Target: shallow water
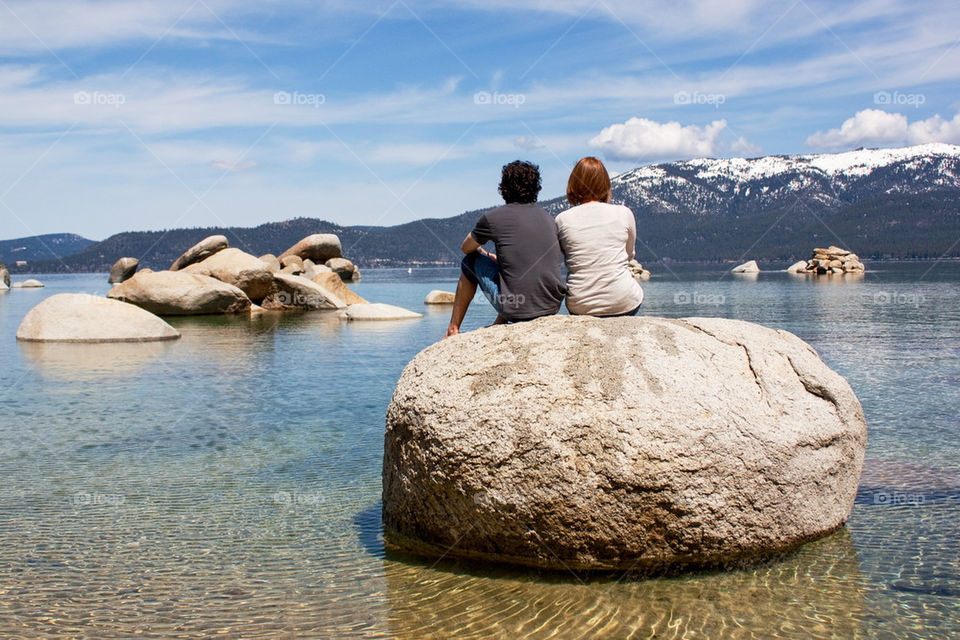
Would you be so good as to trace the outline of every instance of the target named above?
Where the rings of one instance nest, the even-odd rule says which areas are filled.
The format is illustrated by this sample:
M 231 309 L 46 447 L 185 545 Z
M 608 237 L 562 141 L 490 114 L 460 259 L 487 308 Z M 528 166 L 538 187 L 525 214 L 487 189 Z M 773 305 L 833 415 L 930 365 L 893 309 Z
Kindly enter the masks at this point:
M 47 288 L 0 293 L 0 475 L 0 635 L 7 637 L 288 637 L 721 638 L 943 638 L 960 634 L 960 550 L 955 528 L 960 515 L 960 442 L 957 438 L 960 380 L 960 264 L 877 264 L 865 277 L 817 280 L 769 272 L 752 280 L 705 268 L 670 266 L 646 284 L 645 314 L 670 316 L 711 315 L 739 318 L 792 331 L 813 344 L 827 363 L 847 377 L 862 402 L 869 425 L 868 461 L 849 526 L 779 562 L 749 570 L 637 581 L 610 577 L 526 573 L 384 554 L 380 532 L 379 499 L 384 413 L 403 365 L 444 333 L 449 312 L 423 309 L 422 299 L 431 288 L 453 289 L 455 270 L 368 270 L 356 289 L 363 297 L 425 311 L 423 321 L 342 324 L 329 314 L 171 319 L 184 335 L 181 341 L 144 345 L 29 345 L 15 343 L 15 330 L 26 311 L 46 296 L 63 291 L 105 293 L 105 276 L 40 276 Z M 480 303 L 468 314 L 467 330 L 492 321 L 493 315 Z

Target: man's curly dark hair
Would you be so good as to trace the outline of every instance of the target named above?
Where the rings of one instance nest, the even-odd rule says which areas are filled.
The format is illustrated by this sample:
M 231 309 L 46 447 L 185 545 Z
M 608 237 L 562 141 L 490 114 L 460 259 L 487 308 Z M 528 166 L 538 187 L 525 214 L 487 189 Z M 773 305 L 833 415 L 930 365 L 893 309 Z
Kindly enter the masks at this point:
M 541 179 L 538 166 L 528 162 L 518 160 L 503 166 L 501 182 L 499 186 L 499 191 L 506 203 L 519 203 L 524 204 L 536 202 L 541 188 Z

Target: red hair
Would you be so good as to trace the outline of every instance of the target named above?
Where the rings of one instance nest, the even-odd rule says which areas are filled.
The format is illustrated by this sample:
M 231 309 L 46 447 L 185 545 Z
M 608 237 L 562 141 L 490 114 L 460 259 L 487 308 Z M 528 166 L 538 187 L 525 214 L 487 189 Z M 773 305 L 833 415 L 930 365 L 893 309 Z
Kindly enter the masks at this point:
M 609 175 L 602 162 L 595 157 L 584 157 L 576 164 L 569 177 L 566 194 L 568 201 L 574 206 L 593 201 L 604 202 L 609 202 L 611 195 L 611 185 Z

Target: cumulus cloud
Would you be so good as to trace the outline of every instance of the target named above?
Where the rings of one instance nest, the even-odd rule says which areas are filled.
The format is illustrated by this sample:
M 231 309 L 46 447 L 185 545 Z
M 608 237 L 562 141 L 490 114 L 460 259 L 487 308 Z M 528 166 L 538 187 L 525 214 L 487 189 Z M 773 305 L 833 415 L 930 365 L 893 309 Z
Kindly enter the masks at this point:
M 912 144 L 921 144 L 933 142 L 960 143 L 960 112 L 948 121 L 937 114 L 925 120 L 917 120 L 911 123 L 905 115 L 898 113 L 892 113 L 876 109 L 867 109 L 858 112 L 852 117 L 844 121 L 840 127 L 814 133 L 805 142 L 813 147 L 835 150 L 863 146 L 874 146 Z
M 589 141 L 589 145 L 603 150 L 606 157 L 612 160 L 636 161 L 668 160 L 673 159 L 715 155 L 719 152 L 720 144 L 719 135 L 728 125 L 724 119 L 714 121 L 704 127 L 693 125 L 682 126 L 678 121 L 659 123 L 648 119 L 633 117 L 623 124 L 615 124 L 605 128 L 596 136 Z

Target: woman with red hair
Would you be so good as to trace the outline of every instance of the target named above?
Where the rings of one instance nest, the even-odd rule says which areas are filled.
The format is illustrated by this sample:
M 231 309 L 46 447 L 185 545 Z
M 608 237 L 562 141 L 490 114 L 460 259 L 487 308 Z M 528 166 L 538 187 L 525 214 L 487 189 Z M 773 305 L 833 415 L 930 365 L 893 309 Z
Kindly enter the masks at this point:
M 627 206 L 610 204 L 611 188 L 610 178 L 602 162 L 594 157 L 584 157 L 576 164 L 569 178 L 567 189 L 567 199 L 573 207 L 561 213 L 556 219 L 561 247 L 563 251 L 568 271 L 566 305 L 571 314 L 607 317 L 630 315 L 636 315 L 643 300 L 643 290 L 628 269 L 628 263 L 635 255 L 636 226 L 633 214 Z

